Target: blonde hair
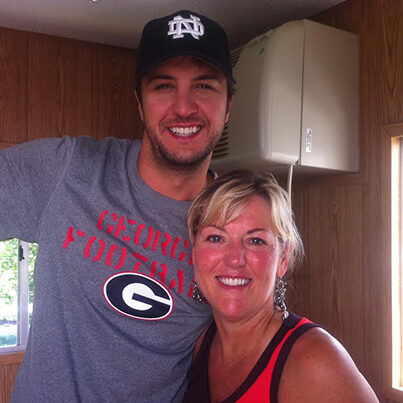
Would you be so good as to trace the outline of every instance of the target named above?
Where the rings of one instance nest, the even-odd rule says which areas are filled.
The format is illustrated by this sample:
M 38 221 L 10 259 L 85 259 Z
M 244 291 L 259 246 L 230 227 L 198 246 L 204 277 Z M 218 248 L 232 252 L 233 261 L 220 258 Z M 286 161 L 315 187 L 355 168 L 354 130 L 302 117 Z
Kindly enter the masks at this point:
M 288 195 L 271 174 L 262 175 L 246 170 L 237 170 L 219 177 L 199 194 L 192 203 L 188 212 L 188 226 L 190 239 L 193 244 L 197 234 L 212 223 L 222 226 L 242 214 L 251 196 L 258 195 L 267 201 L 271 209 L 271 218 L 273 226 L 282 248 L 290 248 L 289 269 L 298 263 L 304 254 L 302 242 L 294 221 L 293 213 L 288 201 Z

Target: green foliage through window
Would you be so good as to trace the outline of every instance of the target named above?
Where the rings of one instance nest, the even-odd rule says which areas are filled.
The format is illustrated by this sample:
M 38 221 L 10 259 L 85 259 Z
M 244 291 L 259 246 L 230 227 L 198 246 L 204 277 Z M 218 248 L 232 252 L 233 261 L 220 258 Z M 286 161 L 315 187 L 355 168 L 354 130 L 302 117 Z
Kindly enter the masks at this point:
M 18 300 L 18 270 L 19 248 L 18 238 L 0 242 L 0 347 L 11 346 L 15 346 L 17 342 L 17 336 Z M 25 259 L 28 259 L 29 283 L 29 304 L 28 308 L 29 316 L 31 316 L 34 293 L 33 275 L 35 258 L 37 254 L 37 244 L 30 244 L 28 256 L 21 256 Z

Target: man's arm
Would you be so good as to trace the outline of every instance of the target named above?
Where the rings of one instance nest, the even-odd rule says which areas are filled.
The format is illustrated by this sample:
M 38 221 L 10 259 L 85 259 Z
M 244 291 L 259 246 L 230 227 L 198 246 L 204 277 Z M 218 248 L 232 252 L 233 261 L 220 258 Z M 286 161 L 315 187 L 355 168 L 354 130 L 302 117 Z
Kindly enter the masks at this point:
M 42 139 L 0 150 L 0 240 L 17 237 L 35 243 L 42 215 L 53 193 L 64 174 L 65 169 L 71 157 L 74 146 L 74 140 L 68 137 L 51 139 Z

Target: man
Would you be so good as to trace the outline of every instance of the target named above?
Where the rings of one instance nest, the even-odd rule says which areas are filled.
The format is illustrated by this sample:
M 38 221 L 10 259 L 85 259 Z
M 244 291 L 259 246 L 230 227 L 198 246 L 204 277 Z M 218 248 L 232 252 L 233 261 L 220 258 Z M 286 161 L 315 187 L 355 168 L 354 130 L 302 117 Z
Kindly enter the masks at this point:
M 12 402 L 162 402 L 181 401 L 186 387 L 186 376 L 194 343 L 211 316 L 208 306 L 192 300 L 193 276 L 191 249 L 186 230 L 185 217 L 188 203 L 211 179 L 208 169 L 212 151 L 228 118 L 232 99 L 232 74 L 225 32 L 214 22 L 203 16 L 187 11 L 180 11 L 169 16 L 149 22 L 144 29 L 138 55 L 137 72 L 139 109 L 145 128 L 143 143 L 109 138 L 98 142 L 90 138 L 43 139 L 4 150 L 0 152 L 0 239 L 16 237 L 39 244 L 35 275 L 35 303 L 28 345 L 13 392 Z

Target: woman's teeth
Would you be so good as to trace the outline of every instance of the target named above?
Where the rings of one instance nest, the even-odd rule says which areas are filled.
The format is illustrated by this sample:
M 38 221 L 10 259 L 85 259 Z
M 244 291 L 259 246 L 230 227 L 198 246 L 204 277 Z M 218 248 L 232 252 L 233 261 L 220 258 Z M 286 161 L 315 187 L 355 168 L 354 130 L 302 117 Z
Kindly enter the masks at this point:
M 223 284 L 229 286 L 244 286 L 250 282 L 250 279 L 244 278 L 223 277 L 222 277 L 217 277 L 218 280 Z

